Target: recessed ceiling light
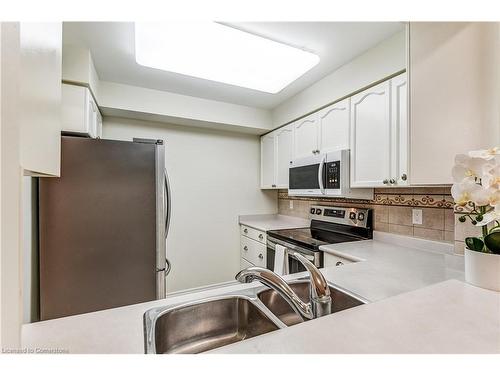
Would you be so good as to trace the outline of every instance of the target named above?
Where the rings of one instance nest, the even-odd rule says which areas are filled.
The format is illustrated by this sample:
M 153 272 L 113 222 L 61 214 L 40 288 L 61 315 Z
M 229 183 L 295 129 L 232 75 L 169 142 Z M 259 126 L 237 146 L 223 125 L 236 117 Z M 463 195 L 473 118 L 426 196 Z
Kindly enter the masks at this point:
M 135 23 L 135 57 L 138 64 L 149 67 L 247 88 L 270 93 L 277 93 L 315 66 L 319 61 L 319 57 L 312 53 L 280 43 L 215 22 L 167 22 L 163 23 Z

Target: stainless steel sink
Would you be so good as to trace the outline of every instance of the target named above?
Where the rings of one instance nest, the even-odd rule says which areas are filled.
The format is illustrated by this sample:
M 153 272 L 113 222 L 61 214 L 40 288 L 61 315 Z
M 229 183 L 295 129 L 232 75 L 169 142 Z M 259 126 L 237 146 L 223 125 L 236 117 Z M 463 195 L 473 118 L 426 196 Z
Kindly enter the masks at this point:
M 279 329 L 282 323 L 266 311 L 258 299 L 241 295 L 236 296 L 221 296 L 211 299 L 168 308 L 154 308 L 146 312 L 144 316 L 145 331 L 145 345 L 146 353 L 198 353 L 213 349 Z
M 273 289 L 267 289 L 258 293 L 259 300 L 275 315 L 284 323 L 288 326 L 291 326 L 304 321 L 302 317 L 294 311 L 286 301 Z M 332 301 L 331 309 L 333 313 L 347 309 L 367 303 L 360 298 L 343 291 L 329 284 Z M 310 301 L 309 292 L 309 281 L 303 279 L 302 281 L 290 282 L 289 285 L 300 298 L 306 303 Z

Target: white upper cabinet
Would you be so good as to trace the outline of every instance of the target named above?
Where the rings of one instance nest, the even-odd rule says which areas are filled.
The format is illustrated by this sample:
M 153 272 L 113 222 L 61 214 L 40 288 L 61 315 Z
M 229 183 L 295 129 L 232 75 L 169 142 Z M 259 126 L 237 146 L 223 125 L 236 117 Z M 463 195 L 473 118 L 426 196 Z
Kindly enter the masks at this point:
M 287 126 L 279 129 L 275 133 L 275 139 L 276 175 L 276 179 L 275 184 L 277 188 L 288 188 L 289 178 L 289 165 L 292 158 L 293 130 L 291 126 Z
M 351 187 L 366 187 L 385 186 L 390 178 L 391 152 L 391 111 L 390 82 L 386 81 L 359 93 L 351 98 Z
M 102 134 L 102 117 L 89 89 L 86 87 L 68 84 L 62 84 L 62 107 L 61 111 L 62 127 L 62 131 L 69 134 L 83 135 L 94 138 L 100 138 Z
M 310 156 L 319 152 L 318 145 L 318 116 L 316 112 L 310 115 L 296 121 L 293 125 L 293 134 L 294 132 L 293 141 L 293 158 L 298 158 Z
M 408 108 L 408 95 L 407 74 L 402 74 L 390 80 L 391 86 L 391 98 L 392 144 L 392 154 L 391 177 L 398 186 L 409 184 L 408 160 L 409 150 L 409 138 L 408 115 L 407 106 Z
M 405 186 L 409 184 L 408 161 L 408 150 L 409 140 L 407 103 L 408 99 L 407 90 L 407 77 L 404 73 L 368 89 L 352 97 L 351 102 L 351 187 Z
M 20 109 L 20 149 L 21 165 L 25 174 L 35 176 L 60 176 L 61 90 L 62 64 L 62 22 L 46 23 L 21 22 L 19 27 L 20 43 L 20 83 L 19 87 Z
M 333 104 L 319 111 L 318 116 L 319 147 L 318 147 L 321 153 L 349 148 L 350 112 L 350 97 L 339 102 Z
M 288 169 L 292 154 L 293 132 L 293 127 L 291 125 L 277 129 L 261 138 L 261 189 L 288 188 Z
M 275 182 L 275 143 L 275 139 L 273 133 L 270 133 L 266 135 L 261 137 L 261 189 L 267 189 L 274 188 Z

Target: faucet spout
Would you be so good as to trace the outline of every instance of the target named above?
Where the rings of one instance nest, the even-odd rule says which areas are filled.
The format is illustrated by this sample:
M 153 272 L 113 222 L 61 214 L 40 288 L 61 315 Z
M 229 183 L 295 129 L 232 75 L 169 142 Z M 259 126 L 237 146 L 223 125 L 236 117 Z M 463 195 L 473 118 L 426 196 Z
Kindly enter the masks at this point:
M 324 277 L 321 273 L 315 266 L 299 253 L 293 252 L 288 255 L 293 256 L 303 264 L 310 273 L 310 296 L 311 302 L 305 303 L 292 289 L 282 277 L 270 270 L 260 267 L 250 267 L 239 272 L 235 277 L 237 281 L 244 283 L 249 283 L 255 280 L 259 281 L 263 284 L 277 291 L 289 304 L 298 314 L 307 319 L 311 319 L 326 315 L 331 313 L 331 300 L 329 287 Z
M 300 298 L 290 287 L 285 280 L 275 273 L 267 269 L 259 267 L 250 267 L 243 270 L 238 273 L 235 278 L 239 281 L 245 283 L 249 283 L 255 280 L 259 281 L 263 284 L 277 291 L 290 305 L 298 314 L 307 319 L 313 319 L 314 317 L 312 310 L 311 305 L 303 302 Z

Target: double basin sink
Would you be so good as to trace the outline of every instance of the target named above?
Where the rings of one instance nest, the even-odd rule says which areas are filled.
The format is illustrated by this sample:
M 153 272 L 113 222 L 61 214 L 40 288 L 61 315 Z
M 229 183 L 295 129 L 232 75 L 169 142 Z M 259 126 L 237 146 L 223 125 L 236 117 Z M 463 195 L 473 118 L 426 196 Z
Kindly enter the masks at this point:
M 303 318 L 293 310 L 289 304 L 274 290 L 263 287 L 259 287 L 231 294 L 224 295 L 171 307 L 159 307 L 148 310 L 144 315 L 145 341 L 145 352 L 162 354 L 177 353 L 200 353 L 303 322 Z M 332 313 L 351 308 L 366 303 L 363 299 L 329 284 L 332 301 Z M 304 302 L 309 302 L 309 280 L 290 281 L 289 285 Z

